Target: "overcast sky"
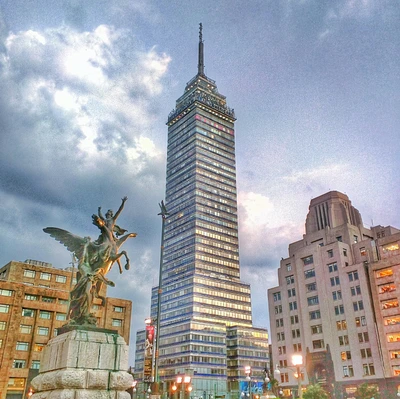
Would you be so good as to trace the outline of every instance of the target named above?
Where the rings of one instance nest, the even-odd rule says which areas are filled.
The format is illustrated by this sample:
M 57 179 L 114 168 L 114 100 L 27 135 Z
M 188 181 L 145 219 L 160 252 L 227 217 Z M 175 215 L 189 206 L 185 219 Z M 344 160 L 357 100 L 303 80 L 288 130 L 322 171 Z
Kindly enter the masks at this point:
M 239 209 L 241 272 L 242 280 L 252 285 L 253 321 L 257 327 L 268 327 L 266 290 L 277 284 L 276 270 L 282 257 L 286 257 L 288 244 L 301 238 L 310 200 L 330 190 L 345 192 L 362 215 L 365 225 L 378 224 L 400 226 L 400 131 L 400 2 L 395 0 L 204 0 L 200 2 L 140 0 L 1 0 L 0 7 L 0 192 L 1 213 L 0 236 L 0 266 L 12 260 L 35 259 L 50 262 L 57 268 L 67 268 L 71 259 L 69 252 L 41 230 L 47 226 L 59 227 L 79 235 L 97 237 L 98 231 L 91 223 L 91 216 L 99 207 L 116 210 L 125 194 L 129 198 L 118 224 L 139 235 L 124 245 L 132 260 L 132 269 L 120 276 L 116 267 L 109 276 L 118 284 L 108 294 L 133 300 L 131 343 L 149 313 L 151 285 L 157 285 L 161 226 L 158 204 L 164 197 L 167 129 L 166 120 L 187 83 L 197 72 L 198 23 L 203 22 L 206 76 L 216 81 L 219 90 L 236 113 L 236 149 Z

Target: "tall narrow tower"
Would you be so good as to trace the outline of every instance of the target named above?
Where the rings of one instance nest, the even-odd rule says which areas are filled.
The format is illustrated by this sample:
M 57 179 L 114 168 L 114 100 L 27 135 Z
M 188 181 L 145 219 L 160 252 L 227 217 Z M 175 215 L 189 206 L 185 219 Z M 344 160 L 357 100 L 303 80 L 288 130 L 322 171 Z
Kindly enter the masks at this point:
M 254 357 L 265 361 L 267 354 L 266 343 L 267 331 L 259 329 L 253 337 L 251 307 L 250 285 L 240 282 L 238 235 L 234 126 L 235 118 L 233 110 L 227 106 L 225 97 L 218 92 L 215 82 L 204 74 L 204 53 L 201 23 L 200 25 L 198 63 L 198 73 L 187 83 L 184 94 L 176 101 L 176 106 L 167 119 L 168 133 L 166 203 L 169 215 L 166 222 L 164 240 L 164 260 L 162 268 L 161 331 L 159 369 L 161 380 L 172 381 L 178 373 L 192 373 L 193 396 L 201 397 L 227 393 L 227 379 L 237 380 L 241 363 L 237 356 L 237 348 L 229 355 L 229 343 L 243 333 L 248 336 L 248 341 L 264 340 L 265 346 L 255 343 Z M 158 287 L 154 287 L 152 298 L 152 316 L 156 316 Z M 234 362 L 232 373 L 228 362 L 228 354 Z

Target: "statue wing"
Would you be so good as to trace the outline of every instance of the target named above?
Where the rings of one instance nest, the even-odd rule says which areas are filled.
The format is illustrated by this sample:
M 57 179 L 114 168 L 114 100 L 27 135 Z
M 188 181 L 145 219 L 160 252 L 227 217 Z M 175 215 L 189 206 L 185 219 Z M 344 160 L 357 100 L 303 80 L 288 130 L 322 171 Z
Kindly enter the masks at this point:
M 88 238 L 83 238 L 73 234 L 65 230 L 53 227 L 45 227 L 43 231 L 65 246 L 70 252 L 73 252 L 78 259 L 82 258 L 84 247 L 87 242 Z

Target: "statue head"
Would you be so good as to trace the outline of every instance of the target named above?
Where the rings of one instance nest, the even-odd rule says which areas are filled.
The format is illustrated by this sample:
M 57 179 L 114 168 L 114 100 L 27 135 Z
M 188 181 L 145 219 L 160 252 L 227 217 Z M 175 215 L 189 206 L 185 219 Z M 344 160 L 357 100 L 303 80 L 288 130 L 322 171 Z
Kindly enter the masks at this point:
M 105 215 L 107 219 L 110 218 L 114 217 L 112 216 L 114 215 L 112 210 L 110 208 L 106 213 Z

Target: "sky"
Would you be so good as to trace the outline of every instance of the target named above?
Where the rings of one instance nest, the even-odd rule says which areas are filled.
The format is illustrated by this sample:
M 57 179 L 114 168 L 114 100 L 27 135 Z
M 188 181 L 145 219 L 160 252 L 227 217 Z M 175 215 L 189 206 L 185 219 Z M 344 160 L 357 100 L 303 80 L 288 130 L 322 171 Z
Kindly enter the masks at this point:
M 120 226 L 139 235 L 123 245 L 131 260 L 131 270 L 120 275 L 116 266 L 108 275 L 117 285 L 108 291 L 108 295 L 133 301 L 131 365 L 136 330 L 141 329 L 150 310 L 151 287 L 158 284 L 161 229 L 158 203 L 164 199 L 168 116 L 189 80 L 197 74 L 198 24 L 203 24 L 205 74 L 216 81 L 220 93 L 226 96 L 228 106 L 234 108 L 237 119 L 235 123 L 241 279 L 252 287 L 253 324 L 258 327 L 269 327 L 267 289 L 277 285 L 277 270 L 281 258 L 287 257 L 288 244 L 302 238 L 310 200 L 330 190 L 345 192 L 361 214 L 365 225 L 391 225 L 400 228 L 400 131 L 400 2 L 395 0 L 204 0 L 200 2 L 140 0 L 1 0 L 0 8 L 0 266 L 14 260 L 34 259 L 49 262 L 58 268 L 70 267 L 71 255 L 65 248 L 41 230 L 48 226 L 59 227 L 81 236 L 98 237 L 98 229 L 91 224 L 91 216 L 98 208 L 118 210 L 122 196 L 129 197 L 118 221 Z

